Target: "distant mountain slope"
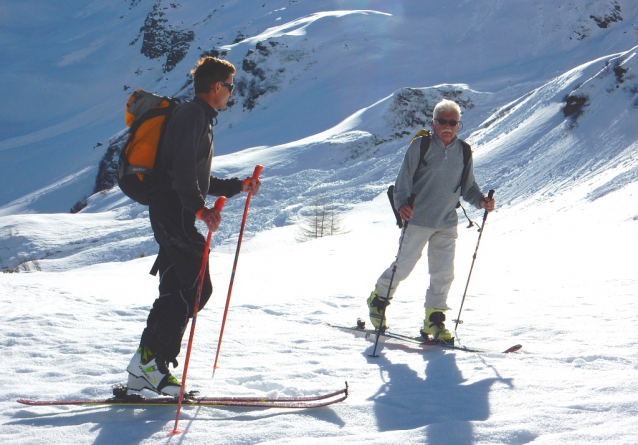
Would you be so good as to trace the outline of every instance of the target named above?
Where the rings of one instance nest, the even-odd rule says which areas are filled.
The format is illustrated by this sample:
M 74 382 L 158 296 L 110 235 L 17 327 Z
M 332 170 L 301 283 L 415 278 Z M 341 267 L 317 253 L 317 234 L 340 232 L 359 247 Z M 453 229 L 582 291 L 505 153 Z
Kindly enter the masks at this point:
M 191 96 L 187 73 L 202 53 L 219 54 L 239 67 L 234 105 L 222 115 L 215 134 L 217 155 L 257 146 L 274 146 L 302 139 L 329 129 L 346 117 L 402 88 L 464 82 L 476 90 L 495 92 L 511 86 L 522 91 L 537 87 L 567 70 L 598 57 L 627 50 L 637 43 L 637 4 L 630 0 L 551 2 L 466 2 L 458 8 L 436 3 L 367 1 L 335 3 L 321 0 L 276 0 L 263 3 L 232 1 L 222 2 L 145 0 L 86 2 L 71 0 L 53 11 L 42 1 L 37 7 L 13 1 L 2 19 L 4 47 L 8 48 L 0 69 L 0 90 L 7 105 L 0 112 L 0 214 L 67 211 L 76 201 L 94 190 L 97 165 L 113 139 L 123 128 L 122 107 L 133 88 L 143 88 L 164 94 Z M 48 51 L 39 51 L 44 38 Z M 38 10 L 37 19 L 24 20 Z
M 592 200 L 638 179 L 638 47 L 627 52 L 602 58 L 575 68 L 499 110 L 473 133 L 470 140 L 475 146 L 482 176 L 500 191 L 501 198 L 509 202 L 521 201 L 537 194 L 550 197 L 579 183 L 600 181 L 600 188 L 591 195 Z
M 596 199 L 638 180 L 638 130 L 635 125 L 638 109 L 637 49 L 601 58 L 575 68 L 524 94 L 514 88 L 495 93 L 477 92 L 464 85 L 443 85 L 427 88 L 402 88 L 385 98 L 357 112 L 330 129 L 307 138 L 281 145 L 256 147 L 215 158 L 214 171 L 221 176 L 246 176 L 258 162 L 265 166 L 261 193 L 251 201 L 251 215 L 247 223 L 247 237 L 264 230 L 298 223 L 301 215 L 311 210 L 318 200 L 333 203 L 338 212 L 379 196 L 394 181 L 410 138 L 430 121 L 433 106 L 443 98 L 452 98 L 462 106 L 464 128 L 460 134 L 473 145 L 477 180 L 484 190 L 495 187 L 500 207 L 548 199 L 587 183 L 578 199 Z M 25 260 L 38 259 L 49 270 L 59 270 L 81 264 L 131 259 L 155 253 L 146 207 L 131 202 L 116 188 L 93 195 L 79 215 L 17 215 L 0 218 L 0 234 L 11 234 L 3 237 L 0 267 L 12 269 Z M 224 223 L 214 237 L 214 244 L 232 243 L 238 234 L 244 199 L 235 198 L 228 201 L 224 210 Z M 72 244 L 66 236 L 54 236 L 57 230 L 68 231 L 68 227 L 77 227 Z M 57 227 L 49 231 L 45 228 L 50 222 Z M 387 219 L 393 218 L 388 204 Z

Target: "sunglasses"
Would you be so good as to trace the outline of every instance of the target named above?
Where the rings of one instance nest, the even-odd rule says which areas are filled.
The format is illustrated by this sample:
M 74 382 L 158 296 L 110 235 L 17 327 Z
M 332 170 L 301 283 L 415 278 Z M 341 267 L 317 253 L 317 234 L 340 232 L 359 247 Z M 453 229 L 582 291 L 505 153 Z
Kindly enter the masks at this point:
M 227 87 L 231 95 L 234 89 L 234 84 L 229 84 L 225 82 L 221 81 L 220 82 L 223 86 Z
M 454 127 L 460 123 L 460 121 L 454 120 L 448 120 L 440 118 L 434 118 L 432 119 L 441 125 L 448 125 L 452 127 Z

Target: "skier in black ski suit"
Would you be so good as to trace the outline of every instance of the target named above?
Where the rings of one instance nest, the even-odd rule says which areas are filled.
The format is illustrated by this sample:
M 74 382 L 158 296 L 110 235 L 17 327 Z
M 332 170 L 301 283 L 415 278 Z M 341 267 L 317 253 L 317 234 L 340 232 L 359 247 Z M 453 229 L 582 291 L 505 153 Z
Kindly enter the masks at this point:
M 206 208 L 205 195 L 232 197 L 242 191 L 256 195 L 261 184 L 259 180 L 249 177 L 242 181 L 238 178 L 220 179 L 210 175 L 213 156 L 213 123 L 218 114 L 216 109 L 224 109 L 232 94 L 235 69 L 231 63 L 212 57 L 203 57 L 192 72 L 195 90 L 194 100 L 178 105 L 168 121 L 158 153 L 149 207 L 150 222 L 160 251 L 151 272 L 154 276 L 159 272 L 159 295 L 149 314 L 139 347 L 127 368 L 129 375 L 128 388 L 140 390 L 146 388 L 166 395 L 179 396 L 182 384 L 167 370 L 170 362 L 176 368 L 182 340 L 189 319 L 193 317 L 199 275 L 204 255 L 205 239 L 194 226 L 196 218 L 204 221 L 211 232 L 217 231 L 222 216 L 215 208 Z M 204 307 L 213 291 L 207 264 L 203 284 L 199 309 Z

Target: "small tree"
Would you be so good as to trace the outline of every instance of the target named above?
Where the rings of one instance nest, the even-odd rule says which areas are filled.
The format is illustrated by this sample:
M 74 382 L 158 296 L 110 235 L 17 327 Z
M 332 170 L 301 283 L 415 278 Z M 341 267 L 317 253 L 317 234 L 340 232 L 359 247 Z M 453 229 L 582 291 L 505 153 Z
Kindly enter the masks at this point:
M 343 219 L 335 209 L 334 204 L 323 199 L 318 199 L 313 205 L 309 214 L 302 217 L 302 221 L 299 227 L 297 238 L 298 243 L 327 236 L 335 235 L 346 232 L 343 226 Z
M 39 261 L 35 259 L 22 256 L 18 256 L 18 264 L 12 272 L 18 272 L 22 271 L 26 272 L 30 272 L 32 267 L 37 271 L 42 271 Z

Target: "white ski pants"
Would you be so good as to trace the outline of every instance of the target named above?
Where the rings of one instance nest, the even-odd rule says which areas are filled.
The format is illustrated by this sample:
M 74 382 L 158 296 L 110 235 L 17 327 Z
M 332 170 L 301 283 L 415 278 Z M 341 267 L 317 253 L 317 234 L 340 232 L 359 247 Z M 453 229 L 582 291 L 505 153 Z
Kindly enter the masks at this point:
M 392 281 L 392 288 L 389 294 L 391 298 L 402 280 L 408 277 L 421 257 L 423 249 L 428 245 L 428 260 L 430 279 L 430 283 L 425 296 L 424 308 L 433 308 L 443 310 L 450 310 L 446 302 L 448 293 L 454 277 L 455 244 L 457 236 L 457 226 L 446 229 L 433 229 L 409 224 L 405 232 L 398 257 L 380 277 L 377 282 L 378 295 L 385 298 L 388 293 L 394 265 L 396 261 L 397 268 Z

